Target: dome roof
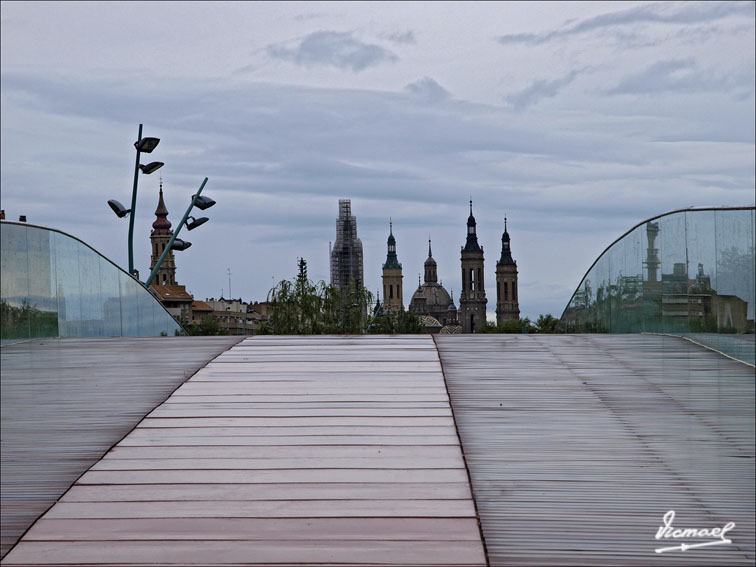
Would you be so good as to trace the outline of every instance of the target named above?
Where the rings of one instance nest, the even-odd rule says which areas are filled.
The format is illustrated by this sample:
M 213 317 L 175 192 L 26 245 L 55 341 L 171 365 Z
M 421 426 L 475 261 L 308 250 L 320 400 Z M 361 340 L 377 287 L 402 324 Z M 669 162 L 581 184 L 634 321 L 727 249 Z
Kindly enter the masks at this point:
M 446 310 L 452 301 L 449 294 L 442 286 L 436 283 L 423 283 L 414 293 L 411 301 L 414 302 L 418 299 L 423 298 L 426 300 L 426 307 L 428 311 Z
M 437 319 L 432 316 L 428 315 L 421 315 L 420 318 L 422 323 L 424 327 L 429 328 L 442 328 L 441 323 Z

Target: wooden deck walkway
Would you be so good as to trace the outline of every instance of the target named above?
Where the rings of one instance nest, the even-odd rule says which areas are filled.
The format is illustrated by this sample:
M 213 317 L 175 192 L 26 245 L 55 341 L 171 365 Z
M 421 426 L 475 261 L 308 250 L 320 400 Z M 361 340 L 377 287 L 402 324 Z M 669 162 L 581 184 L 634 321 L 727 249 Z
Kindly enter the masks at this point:
M 207 365 L 155 410 L 88 472 L 35 524 L 4 560 L 2 565 L 252 565 L 257 564 L 482 565 L 486 562 L 471 493 L 436 349 L 430 336 L 396 337 L 259 337 L 245 340 Z
M 0 429 L 2 440 L 0 459 L 0 557 L 4 556 L 33 522 L 57 501 L 66 490 L 149 412 L 162 402 L 185 380 L 210 360 L 239 341 L 242 337 L 172 337 L 154 338 L 120 337 L 115 338 L 43 339 L 3 346 L 0 352 L 2 371 L 0 375 L 1 396 Z
M 754 565 L 754 369 L 680 338 L 638 335 L 466 335 L 436 337 L 459 432 L 462 441 L 491 565 Z M 659 553 L 654 549 L 678 545 L 681 541 L 653 539 L 667 511 L 675 510 L 675 528 L 713 528 L 733 521 L 737 527 L 729 533 L 733 544 Z

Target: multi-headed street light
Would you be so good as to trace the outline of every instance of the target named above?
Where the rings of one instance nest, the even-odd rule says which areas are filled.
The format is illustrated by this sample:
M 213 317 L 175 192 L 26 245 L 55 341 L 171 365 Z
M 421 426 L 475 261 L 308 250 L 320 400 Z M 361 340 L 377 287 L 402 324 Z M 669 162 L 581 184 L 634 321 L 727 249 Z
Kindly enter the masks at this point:
M 130 215 L 129 226 L 128 248 L 129 262 L 129 273 L 135 275 L 133 254 L 134 224 L 139 171 L 141 170 L 143 174 L 150 174 L 162 167 L 165 163 L 158 161 L 151 162 L 145 165 L 140 164 L 140 153 L 150 153 L 159 145 L 160 138 L 148 137 L 142 138 L 142 133 L 143 125 L 139 124 L 138 139 L 134 144 L 136 151 L 136 161 L 133 186 L 131 208 L 127 209 L 118 201 L 109 199 L 108 204 L 117 216 L 120 218 Z

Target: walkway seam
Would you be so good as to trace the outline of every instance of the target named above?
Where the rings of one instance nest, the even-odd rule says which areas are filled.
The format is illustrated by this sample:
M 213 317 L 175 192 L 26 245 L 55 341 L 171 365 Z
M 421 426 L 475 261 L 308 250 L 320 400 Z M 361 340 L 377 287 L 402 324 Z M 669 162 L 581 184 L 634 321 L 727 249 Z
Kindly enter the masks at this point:
M 473 503 L 482 544 L 487 566 L 491 565 L 485 538 L 483 531 L 475 493 L 463 443 L 460 435 L 454 408 L 449 392 L 449 388 L 442 358 L 436 341 L 435 334 L 430 334 L 438 357 L 449 403 L 452 414 L 454 424 L 458 439 L 467 476 Z

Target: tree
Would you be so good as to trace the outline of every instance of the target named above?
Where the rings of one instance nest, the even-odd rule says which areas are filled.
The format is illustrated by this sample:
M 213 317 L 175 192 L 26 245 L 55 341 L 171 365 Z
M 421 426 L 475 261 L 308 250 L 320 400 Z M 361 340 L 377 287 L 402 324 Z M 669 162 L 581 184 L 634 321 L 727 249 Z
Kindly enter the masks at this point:
M 535 324 L 535 329 L 537 333 L 556 333 L 560 321 L 556 318 L 549 314 L 544 315 L 540 314 Z
M 226 335 L 228 334 L 227 330 L 220 327 L 220 321 L 216 316 L 208 314 L 203 316 L 200 320 L 200 322 L 191 324 L 188 328 L 188 334 L 194 336 L 207 336 Z
M 268 301 L 272 307 L 269 319 L 259 330 L 259 334 L 355 334 L 363 332 L 367 326 L 367 315 L 372 299 L 372 294 L 353 280 L 342 293 L 334 287 L 321 281 L 317 285 L 307 278 L 307 268 L 305 259 L 299 259 L 298 264 L 298 276 L 292 281 L 282 280 L 268 293 Z
M 414 314 L 404 310 L 398 311 L 390 311 L 386 313 L 381 313 L 374 317 L 368 329 L 368 333 L 373 334 L 415 334 L 424 333 L 424 327 L 420 318 Z
M 535 332 L 535 328 L 531 323 L 528 317 L 524 318 L 525 319 L 505 320 L 502 324 L 497 325 L 492 322 L 487 321 L 475 332 L 480 333 L 507 333 L 511 334 L 518 333 L 530 333 Z

